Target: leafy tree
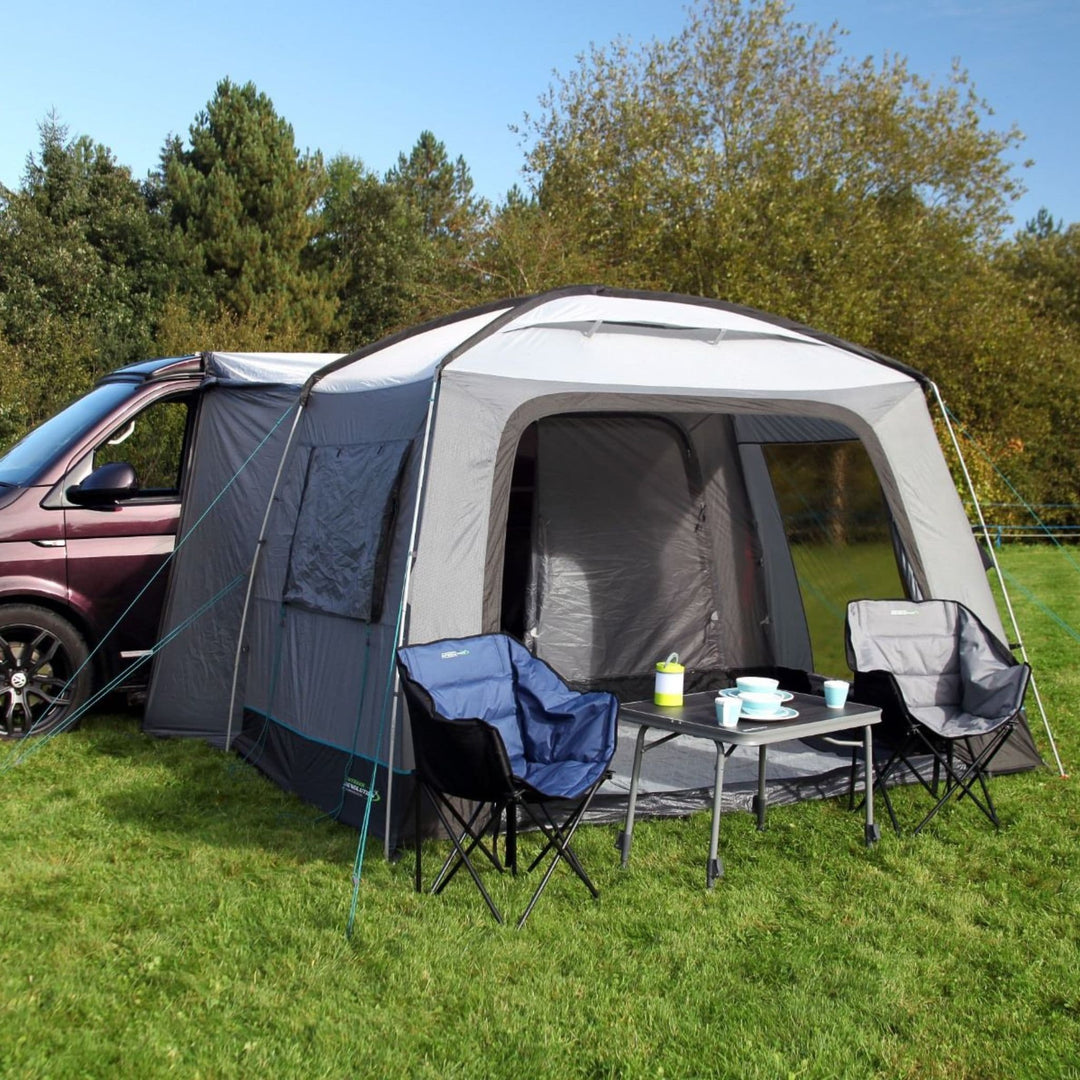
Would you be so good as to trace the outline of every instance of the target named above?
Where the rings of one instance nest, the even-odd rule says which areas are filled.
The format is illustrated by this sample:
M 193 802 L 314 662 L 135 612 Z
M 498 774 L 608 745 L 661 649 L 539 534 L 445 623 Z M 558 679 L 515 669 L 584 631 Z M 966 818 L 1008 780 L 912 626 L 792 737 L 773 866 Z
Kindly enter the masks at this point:
M 475 259 L 488 213 L 487 203 L 473 195 L 473 182 L 463 158 L 451 161 L 442 142 L 425 130 L 409 154 L 402 153 L 383 179 L 366 169 L 360 160 L 342 154 L 331 161 L 326 170 L 326 183 L 318 208 L 318 230 L 308 260 L 336 290 L 340 307 L 334 338 L 342 348 L 352 348 L 402 327 L 465 306 L 477 299 L 481 287 Z
M 28 428 L 26 404 L 27 391 L 21 351 L 7 343 L 0 334 L 0 454 L 4 453 Z
M 309 253 L 309 262 L 337 292 L 338 315 L 333 338 L 342 349 L 353 349 L 413 322 L 424 272 L 430 270 L 429 242 L 423 230 L 421 215 L 402 190 L 366 169 L 360 160 L 343 154 L 331 160 L 326 171 L 326 185 L 318 207 L 318 232 Z
M 533 294 L 571 283 L 618 283 L 618 275 L 581 247 L 567 231 L 563 220 L 545 211 L 534 194 L 527 196 L 515 185 L 490 217 L 481 237 L 473 261 L 477 299 L 492 299 Z
M 429 131 L 423 131 L 408 156 L 399 153 L 397 165 L 389 171 L 386 181 L 402 192 L 410 204 L 420 213 L 423 232 L 428 238 L 456 244 L 468 244 L 487 209 L 486 201 L 473 195 L 474 184 L 464 158 L 460 156 L 454 161 L 450 160 L 444 144 Z
M 155 328 L 155 355 L 178 356 L 197 350 L 244 351 L 306 351 L 308 347 L 308 331 L 303 325 L 275 326 L 267 321 L 268 316 L 250 312 L 243 317 L 223 307 L 208 313 L 197 310 L 178 295 L 172 294 L 164 301 L 160 317 Z
M 203 303 L 205 311 L 215 301 L 242 318 L 252 315 L 276 329 L 302 325 L 312 346 L 320 344 L 334 317 L 334 303 L 316 272 L 305 265 L 304 254 L 316 230 L 313 212 L 324 183 L 321 156 L 298 153 L 291 126 L 277 114 L 270 99 L 250 82 L 238 87 L 225 78 L 218 85 L 214 96 L 189 129 L 190 146 L 185 147 L 177 136 L 166 141 L 155 186 L 156 201 L 184 241 L 192 268 L 180 284 L 184 294 Z
M 1080 332 L 1080 224 L 1072 224 L 1066 227 L 1044 208 L 1015 238 L 998 252 L 998 261 L 1008 274 L 1023 287 L 1026 300 L 1033 310 L 1042 317 L 1059 321 Z
M 935 88 L 910 73 L 901 58 L 853 63 L 840 55 L 836 27 L 826 32 L 790 21 L 790 6 L 779 0 L 701 0 L 689 10 L 687 26 L 676 38 L 634 50 L 624 41 L 593 51 L 541 99 L 541 111 L 520 129 L 527 145 L 527 173 L 544 209 L 567 224 L 582 245 L 620 269 L 629 283 L 741 300 L 866 337 L 880 293 L 867 287 L 882 271 L 925 247 L 927 236 L 943 229 L 963 242 L 993 238 L 1006 219 L 1008 200 L 1017 191 L 1003 154 L 1016 143 L 1019 133 L 990 131 L 981 123 L 987 111 L 958 69 L 944 88 Z M 862 281 L 861 296 L 852 296 L 851 284 Z
M 148 354 L 160 295 L 170 259 L 168 234 L 148 211 L 142 189 L 126 167 L 118 166 L 109 150 L 84 136 L 72 139 L 54 114 L 40 126 L 40 153 L 30 156 L 20 190 L 0 190 L 0 331 L 6 348 L 21 356 L 23 417 L 27 423 L 38 422 L 83 389 L 100 373 Z

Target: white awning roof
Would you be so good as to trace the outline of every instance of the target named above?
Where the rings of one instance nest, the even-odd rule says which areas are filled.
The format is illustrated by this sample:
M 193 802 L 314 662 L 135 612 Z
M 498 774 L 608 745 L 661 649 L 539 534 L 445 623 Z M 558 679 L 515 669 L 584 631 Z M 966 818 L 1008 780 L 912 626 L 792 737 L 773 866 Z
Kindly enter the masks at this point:
M 431 379 L 439 362 L 448 354 L 504 313 L 501 309 L 442 324 L 398 340 L 366 355 L 318 381 L 313 389 L 319 393 L 338 393 L 385 387 Z
M 558 298 L 530 309 L 453 361 L 448 371 L 629 391 L 811 394 L 844 389 L 913 383 L 911 375 L 852 351 L 762 319 L 710 306 L 672 300 L 583 295 Z
M 213 352 L 206 354 L 206 370 L 209 377 L 228 384 L 262 384 L 292 386 L 301 386 L 312 373 L 340 358 L 342 353 Z
M 603 294 L 586 291 L 554 294 L 538 302 L 518 301 L 522 309 L 497 331 L 482 338 L 449 363 L 448 372 L 591 388 L 640 392 L 797 396 L 849 389 L 913 383 L 912 375 L 861 353 L 782 324 L 712 304 L 662 296 Z M 443 322 L 387 342 L 316 381 L 316 393 L 340 393 L 431 380 L 439 364 L 450 354 L 515 307 L 509 300 L 507 305 Z M 309 376 L 341 358 L 342 354 L 212 353 L 208 362 L 208 374 L 225 382 L 302 385 Z

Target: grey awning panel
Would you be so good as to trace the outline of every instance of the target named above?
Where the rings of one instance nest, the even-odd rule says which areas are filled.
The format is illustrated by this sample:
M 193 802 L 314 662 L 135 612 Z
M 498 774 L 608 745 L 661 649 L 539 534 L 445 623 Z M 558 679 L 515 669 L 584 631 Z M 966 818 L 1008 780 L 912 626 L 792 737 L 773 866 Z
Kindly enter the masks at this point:
M 409 440 L 396 440 L 366 445 L 316 447 L 311 455 L 291 551 L 284 600 L 309 609 L 368 622 L 380 617 L 387 540 L 396 504 L 396 495 Z
M 759 413 L 738 415 L 734 418 L 736 439 L 739 444 L 797 443 L 839 442 L 855 440 L 858 436 L 847 426 L 839 422 L 815 417 L 784 414 L 772 415 Z

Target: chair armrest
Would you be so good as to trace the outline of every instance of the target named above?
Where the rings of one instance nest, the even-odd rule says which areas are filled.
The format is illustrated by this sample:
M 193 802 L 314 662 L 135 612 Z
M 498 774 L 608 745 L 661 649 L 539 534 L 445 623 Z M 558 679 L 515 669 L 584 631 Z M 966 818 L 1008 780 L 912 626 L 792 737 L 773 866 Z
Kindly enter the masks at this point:
M 569 691 L 566 697 L 556 702 L 542 700 L 526 686 L 518 686 L 518 696 L 531 715 L 542 717 L 545 721 L 570 731 L 590 726 L 607 719 L 609 713 L 614 714 L 619 707 L 615 696 L 605 691 L 593 691 L 583 692 Z
M 593 760 L 613 752 L 615 744 L 618 701 L 612 694 L 602 691 L 579 693 L 571 691 L 567 697 L 554 704 L 545 704 L 526 686 L 518 686 L 519 703 L 527 719 L 522 725 L 527 759 L 547 762 L 566 759 Z
M 883 727 L 887 730 L 907 730 L 911 723 L 910 714 L 898 684 L 891 672 L 880 670 L 873 670 L 864 672 L 856 671 L 854 675 L 851 696 L 853 701 L 881 709 Z
M 1025 662 L 1011 666 L 1005 666 L 980 672 L 977 677 L 969 679 L 964 685 L 962 706 L 965 712 L 988 719 L 1002 720 L 1013 716 L 1021 709 L 1030 676 L 1030 667 Z

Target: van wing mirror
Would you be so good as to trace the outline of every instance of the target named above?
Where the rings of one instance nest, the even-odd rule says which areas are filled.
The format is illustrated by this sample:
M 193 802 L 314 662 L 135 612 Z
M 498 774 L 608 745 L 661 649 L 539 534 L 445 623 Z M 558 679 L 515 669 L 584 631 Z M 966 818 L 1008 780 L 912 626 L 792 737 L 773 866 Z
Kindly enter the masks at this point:
M 115 506 L 117 502 L 138 493 L 139 486 L 136 470 L 127 462 L 112 462 L 100 466 L 92 471 L 81 484 L 70 487 L 66 492 L 67 498 L 77 505 L 102 508 Z

